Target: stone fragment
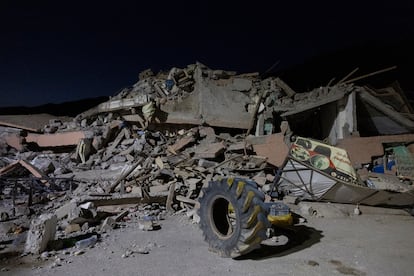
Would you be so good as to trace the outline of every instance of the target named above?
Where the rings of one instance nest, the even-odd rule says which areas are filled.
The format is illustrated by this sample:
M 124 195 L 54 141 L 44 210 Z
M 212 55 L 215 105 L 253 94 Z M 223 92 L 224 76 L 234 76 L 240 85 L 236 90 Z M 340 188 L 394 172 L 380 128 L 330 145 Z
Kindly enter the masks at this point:
M 73 217 L 77 215 L 74 215 L 76 211 L 77 205 L 75 202 L 69 202 L 59 207 L 55 212 L 55 214 L 58 220 L 59 220 L 66 217 Z
M 81 228 L 82 231 L 85 232 L 89 230 L 89 223 L 87 222 L 83 224 Z
M 121 142 L 121 145 L 123 145 L 127 146 L 132 145 L 135 141 L 135 139 L 133 138 L 129 138 L 131 139 L 126 139 Z
M 114 219 L 111 217 L 107 217 L 102 224 L 101 228 L 101 232 L 107 232 L 115 228 L 116 227 L 116 223 L 115 219 Z
M 150 188 L 150 192 L 151 194 L 155 194 L 165 192 L 169 191 L 168 190 L 170 185 L 166 184 L 162 185 L 160 185 L 152 186 Z
M 267 179 L 266 178 L 266 177 L 261 175 L 257 175 L 252 178 L 261 188 L 264 184 L 266 184 Z
M 218 165 L 218 163 L 213 161 L 211 161 L 204 159 L 199 159 L 198 164 L 198 166 L 202 167 L 207 168 L 213 167 Z
M 187 178 L 189 179 L 185 179 L 184 182 L 188 187 L 190 191 L 192 191 L 196 190 L 199 183 L 201 183 L 202 179 L 196 178 Z
M 215 142 L 216 138 L 216 135 L 214 129 L 210 127 L 203 127 L 199 129 L 199 134 L 201 138 L 204 138 L 204 141 L 208 142 L 206 143 L 211 143 Z
M 95 136 L 92 141 L 92 146 L 96 152 L 97 151 L 99 150 L 103 147 L 104 141 L 102 137 L 103 136 Z
M 215 143 L 203 145 L 201 145 L 195 149 L 195 158 L 215 158 L 219 156 L 220 154 L 224 152 L 225 148 L 225 146 L 223 142 L 218 142 L 220 143 Z
M 162 157 L 157 157 L 155 160 L 155 162 L 160 169 L 163 169 L 164 168 L 164 164 L 161 158 Z
M 7 221 L 9 219 L 9 215 L 8 213 L 3 211 L 3 212 L 0 213 L 0 219 L 1 223 L 3 221 Z
M 173 145 L 168 147 L 168 149 L 171 153 L 175 154 L 185 147 L 196 140 L 194 138 L 193 136 L 189 136 L 180 139 Z
M 50 253 L 48 251 L 44 251 L 46 252 L 41 253 L 40 258 L 44 260 L 50 257 Z
M 56 215 L 52 214 L 42 214 L 31 222 L 26 241 L 24 252 L 28 253 L 39 254 L 43 252 L 47 248 L 47 243 L 55 238 L 56 229 L 57 223 L 57 219 Z
M 150 231 L 157 230 L 161 228 L 159 224 L 156 223 L 152 220 L 139 220 L 138 223 L 138 228 L 141 230 L 146 231 Z
M 81 228 L 79 224 L 69 224 L 65 229 L 65 233 L 68 234 L 75 232 L 77 232 L 81 230 Z
M 132 186 L 131 194 L 135 194 L 139 196 L 140 198 L 142 195 L 142 188 L 137 186 Z
M 78 256 L 83 254 L 86 252 L 83 250 L 78 250 L 73 253 L 74 256 Z

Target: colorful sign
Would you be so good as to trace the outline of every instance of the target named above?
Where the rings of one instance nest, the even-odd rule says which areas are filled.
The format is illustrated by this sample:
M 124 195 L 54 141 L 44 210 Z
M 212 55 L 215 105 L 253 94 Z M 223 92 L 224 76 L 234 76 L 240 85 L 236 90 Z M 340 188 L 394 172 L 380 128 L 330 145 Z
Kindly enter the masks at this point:
M 305 165 L 339 180 L 349 183 L 357 183 L 357 174 L 353 167 L 346 151 L 343 149 L 338 148 L 313 140 L 307 138 L 297 137 L 296 141 L 293 143 L 289 152 L 289 156 L 293 159 L 300 162 Z

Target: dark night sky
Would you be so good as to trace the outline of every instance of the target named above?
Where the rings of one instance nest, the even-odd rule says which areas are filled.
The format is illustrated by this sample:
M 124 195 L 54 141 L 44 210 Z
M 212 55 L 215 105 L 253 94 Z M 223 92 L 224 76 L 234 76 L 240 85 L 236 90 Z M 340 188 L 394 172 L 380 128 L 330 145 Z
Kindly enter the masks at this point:
M 31 106 L 52 102 L 56 103 L 90 97 L 113 95 L 122 88 L 135 83 L 139 72 L 147 68 L 157 71 L 175 66 L 180 67 L 199 61 L 212 68 L 234 70 L 241 72 L 263 72 L 275 62 L 280 59 L 279 71 L 302 63 L 310 58 L 348 48 L 368 42 L 376 44 L 402 41 L 414 38 L 414 3 L 410 0 L 378 1 L 267 1 L 223 1 L 216 3 L 209 1 L 145 1 L 130 1 L 115 1 L 111 4 L 89 1 L 12 1 L 2 0 L 0 4 L 0 106 L 26 105 Z

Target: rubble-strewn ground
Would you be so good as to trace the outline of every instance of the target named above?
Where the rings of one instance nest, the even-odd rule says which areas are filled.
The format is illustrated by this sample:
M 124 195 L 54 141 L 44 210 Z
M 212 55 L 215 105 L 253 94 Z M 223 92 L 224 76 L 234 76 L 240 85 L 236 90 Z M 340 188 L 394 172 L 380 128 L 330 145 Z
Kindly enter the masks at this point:
M 84 254 L 80 256 L 65 255 L 61 252 L 44 262 L 35 260 L 29 256 L 1 262 L 1 274 L 8 275 L 412 275 L 412 270 L 414 241 L 412 235 L 414 228 L 414 218 L 407 215 L 384 215 L 379 208 L 375 214 L 365 213 L 359 216 L 348 217 L 337 215 L 331 218 L 308 217 L 308 222 L 301 227 L 292 246 L 264 246 L 260 249 L 237 260 L 221 257 L 208 251 L 208 246 L 203 240 L 198 226 L 188 221 L 187 217 L 179 215 L 172 216 L 163 221 L 161 230 L 145 232 L 140 231 L 135 223 L 126 224 L 125 228 L 114 230 L 93 248 L 85 250 Z M 286 241 L 282 235 L 278 242 L 282 244 Z M 143 249 L 148 250 L 148 254 L 137 253 Z M 54 263 L 60 263 L 60 266 L 52 267 Z M 127 257 L 130 251 L 137 251 Z M 73 249 L 68 252 L 77 251 Z

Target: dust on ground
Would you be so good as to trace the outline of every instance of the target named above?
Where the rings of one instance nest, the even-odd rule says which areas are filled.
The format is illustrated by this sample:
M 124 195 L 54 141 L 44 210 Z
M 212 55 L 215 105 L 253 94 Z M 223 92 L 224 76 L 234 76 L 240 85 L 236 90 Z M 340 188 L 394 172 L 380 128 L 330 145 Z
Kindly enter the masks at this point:
M 116 229 L 107 234 L 92 248 L 87 249 L 77 255 L 75 248 L 59 251 L 46 261 L 30 256 L 2 260 L 0 275 L 207 275 L 411 275 L 412 271 L 414 240 L 412 236 L 414 229 L 414 220 L 412 216 L 402 215 L 363 214 L 359 216 L 348 216 L 328 218 L 308 217 L 307 222 L 298 226 L 295 231 L 290 233 L 291 240 L 287 242 L 276 242 L 272 245 L 264 245 L 259 249 L 237 259 L 222 258 L 208 250 L 208 245 L 204 242 L 197 224 L 193 224 L 185 215 L 170 216 L 161 221 L 161 229 L 156 231 L 141 231 L 135 222 L 125 223 L 120 229 Z M 280 236 L 280 241 L 284 241 L 286 236 Z

